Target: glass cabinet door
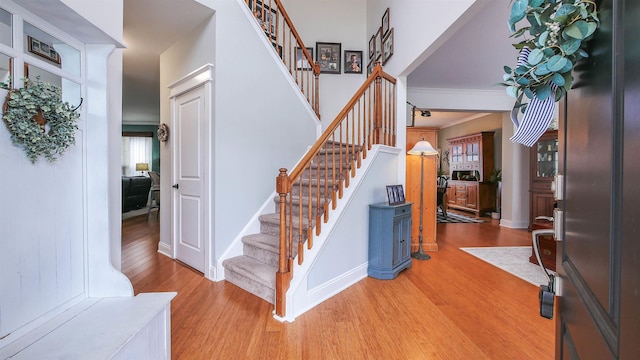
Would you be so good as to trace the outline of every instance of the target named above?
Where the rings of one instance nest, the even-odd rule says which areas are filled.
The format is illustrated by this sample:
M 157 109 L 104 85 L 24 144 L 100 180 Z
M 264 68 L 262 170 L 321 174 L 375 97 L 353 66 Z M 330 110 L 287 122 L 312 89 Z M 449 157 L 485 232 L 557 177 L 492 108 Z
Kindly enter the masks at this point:
M 463 158 L 462 144 L 457 144 L 459 145 L 452 145 L 451 148 L 451 163 L 458 163 L 462 162 Z
M 469 162 L 475 161 L 479 161 L 479 142 L 472 142 L 467 144 L 466 145 L 466 161 Z
M 558 139 L 546 139 L 542 138 L 537 144 L 536 176 L 544 178 L 550 177 L 554 177 L 558 168 Z

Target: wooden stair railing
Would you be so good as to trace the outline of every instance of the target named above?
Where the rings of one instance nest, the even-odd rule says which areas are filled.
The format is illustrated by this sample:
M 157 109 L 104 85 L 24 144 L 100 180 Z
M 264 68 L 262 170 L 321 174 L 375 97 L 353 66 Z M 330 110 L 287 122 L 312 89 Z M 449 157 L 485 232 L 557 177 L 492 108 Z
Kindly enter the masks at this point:
M 376 63 L 373 72 L 299 163 L 288 175 L 286 169 L 282 168 L 276 179 L 276 190 L 279 195 L 280 228 L 279 235 L 279 264 L 276 279 L 275 309 L 277 315 L 283 317 L 285 313 L 285 297 L 290 285 L 294 259 L 297 254 L 299 264 L 303 263 L 305 241 L 309 250 L 313 244 L 313 229 L 316 236 L 320 234 L 322 219 L 327 223 L 329 215 L 329 203 L 333 211 L 336 207 L 336 200 L 343 197 L 343 189 L 349 186 L 349 179 L 355 176 L 357 168 L 361 167 L 361 161 L 374 144 L 395 146 L 396 112 L 396 102 L 395 79 L 383 71 L 379 63 Z M 296 196 L 299 205 L 294 208 L 293 201 Z
M 320 66 L 315 63 L 311 54 L 307 49 L 304 44 L 280 0 L 245 0 L 245 2 L 269 39 L 302 93 L 316 114 L 320 119 L 319 106 L 319 82 Z

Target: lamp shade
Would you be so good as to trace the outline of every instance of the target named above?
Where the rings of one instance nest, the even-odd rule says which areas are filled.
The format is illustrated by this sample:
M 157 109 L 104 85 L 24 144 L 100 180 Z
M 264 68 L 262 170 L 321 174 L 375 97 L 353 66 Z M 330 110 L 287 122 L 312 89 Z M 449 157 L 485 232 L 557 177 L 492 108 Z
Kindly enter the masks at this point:
M 430 144 L 430 142 L 423 139 L 415 144 L 413 148 L 407 152 L 407 154 L 412 155 L 437 155 L 438 151 Z
M 136 163 L 136 171 L 147 171 L 149 170 L 149 166 L 148 163 Z

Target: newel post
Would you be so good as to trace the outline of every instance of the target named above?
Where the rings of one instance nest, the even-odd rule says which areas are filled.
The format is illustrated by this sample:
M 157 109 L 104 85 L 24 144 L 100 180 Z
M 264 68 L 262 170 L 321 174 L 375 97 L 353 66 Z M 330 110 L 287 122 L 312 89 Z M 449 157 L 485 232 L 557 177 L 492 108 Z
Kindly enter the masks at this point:
M 382 128 L 382 77 L 379 75 L 381 71 L 381 66 L 379 62 L 376 62 L 374 70 L 376 74 L 374 85 L 374 139 L 373 144 L 381 144 L 383 139 Z
M 291 277 L 289 266 L 287 250 L 286 211 L 286 200 L 290 185 L 290 181 L 286 168 L 279 168 L 279 174 L 276 179 L 276 190 L 279 195 L 279 211 L 280 215 L 279 232 L 279 260 L 278 271 L 276 275 L 275 313 L 282 318 L 285 314 L 286 305 L 285 298 L 286 291 L 288 290 Z

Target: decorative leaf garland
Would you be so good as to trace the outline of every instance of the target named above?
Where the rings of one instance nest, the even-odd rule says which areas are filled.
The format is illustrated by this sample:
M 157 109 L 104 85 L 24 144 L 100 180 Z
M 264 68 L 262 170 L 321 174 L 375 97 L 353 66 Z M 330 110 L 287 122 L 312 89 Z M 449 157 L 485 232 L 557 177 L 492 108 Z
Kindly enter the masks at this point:
M 60 88 L 49 83 L 40 82 L 39 78 L 34 81 L 24 78 L 24 87 L 12 90 L 9 83 L 0 83 L 1 88 L 9 91 L 4 105 L 3 118 L 11 134 L 11 139 L 14 144 L 22 146 L 30 161 L 34 164 L 40 156 L 44 156 L 48 161 L 53 162 L 70 146 L 75 144 L 75 132 L 78 128 L 77 121 L 80 115 L 76 110 L 80 105 L 73 109 L 68 102 L 63 102 Z
M 535 96 L 542 101 L 552 95 L 558 102 L 571 87 L 573 79 L 571 74 L 574 66 L 579 60 L 589 56 L 584 48 L 587 41 L 591 39 L 600 24 L 595 1 L 587 0 L 515 0 L 512 5 L 509 23 L 513 38 L 518 38 L 529 33 L 531 37 L 513 45 L 519 50 L 527 48 L 531 50 L 525 61 L 520 61 L 514 69 L 504 65 L 503 83 L 508 94 L 517 99 L 515 107 L 520 109 L 524 114 L 528 103 L 523 101 L 523 95 L 530 100 Z M 516 30 L 516 23 L 526 18 L 529 25 Z

